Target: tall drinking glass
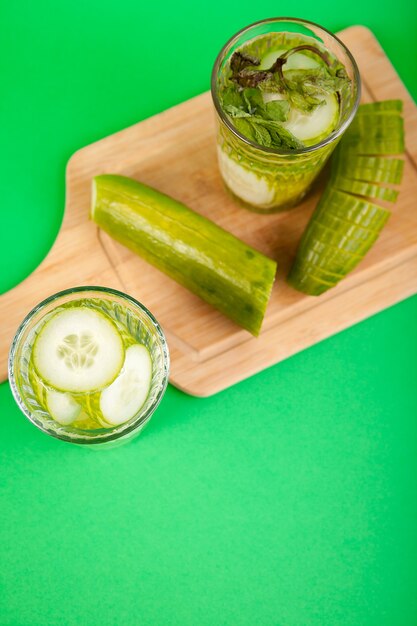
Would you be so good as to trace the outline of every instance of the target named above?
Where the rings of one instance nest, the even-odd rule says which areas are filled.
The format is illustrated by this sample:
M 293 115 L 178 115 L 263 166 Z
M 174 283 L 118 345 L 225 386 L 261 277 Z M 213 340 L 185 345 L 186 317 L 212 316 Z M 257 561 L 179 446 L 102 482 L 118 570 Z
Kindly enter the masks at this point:
M 211 84 L 212 97 L 217 114 L 217 142 L 219 166 L 226 187 L 243 205 L 252 210 L 264 213 L 268 213 L 286 209 L 298 204 L 306 194 L 354 117 L 360 100 L 360 75 L 354 58 L 344 44 L 334 35 L 322 27 L 309 21 L 292 18 L 274 18 L 255 23 L 241 30 L 228 41 L 219 53 L 213 68 Z M 313 45 L 335 62 L 343 64 L 349 80 L 347 87 L 337 93 L 339 110 L 337 122 L 332 131 L 314 145 L 296 149 L 287 149 L 261 146 L 241 133 L 233 123 L 232 118 L 223 110 L 219 93 L 228 75 L 230 59 L 235 51 L 244 49 L 254 56 L 262 46 L 262 54 L 268 53 L 268 38 L 274 47 L 281 44 L 283 49 L 308 44 Z

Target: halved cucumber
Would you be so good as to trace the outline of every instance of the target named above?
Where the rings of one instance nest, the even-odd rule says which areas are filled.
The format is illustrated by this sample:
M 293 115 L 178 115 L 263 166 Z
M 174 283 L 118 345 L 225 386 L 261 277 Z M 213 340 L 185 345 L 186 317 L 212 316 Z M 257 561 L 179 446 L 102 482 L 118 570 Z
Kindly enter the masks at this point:
M 106 422 L 111 425 L 118 425 L 123 423 L 134 417 L 144 404 L 149 393 L 152 376 L 152 361 L 148 351 L 144 345 L 135 344 L 127 349 L 123 366 L 121 373 L 112 384 L 101 393 L 100 402 L 100 410 Z
M 101 175 L 93 178 L 93 193 L 91 215 L 93 220 L 112 237 L 133 251 L 256 336 L 259 332 L 271 292 L 276 270 L 276 262 L 246 244 L 208 219 L 175 200 L 137 181 L 119 175 Z
M 45 383 L 59 391 L 79 393 L 92 391 L 108 385 L 115 379 L 122 367 L 124 356 L 124 350 L 121 338 L 114 324 L 103 313 L 81 306 L 75 306 L 61 310 L 48 320 L 41 330 L 35 342 L 33 350 L 33 363 L 38 374 Z

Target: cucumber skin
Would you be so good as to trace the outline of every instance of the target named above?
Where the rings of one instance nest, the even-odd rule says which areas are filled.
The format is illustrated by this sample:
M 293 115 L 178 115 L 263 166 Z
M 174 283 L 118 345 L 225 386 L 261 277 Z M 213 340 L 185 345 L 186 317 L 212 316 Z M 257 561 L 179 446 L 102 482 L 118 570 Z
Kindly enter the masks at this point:
M 404 151 L 404 124 L 401 116 L 402 102 L 398 100 L 390 100 L 360 106 L 356 117 L 333 154 L 330 180 L 303 234 L 287 280 L 295 289 L 312 296 L 317 296 L 337 285 L 340 280 L 355 268 L 375 242 L 389 217 L 391 212 L 367 199 L 381 199 L 392 202 L 396 201 L 399 191 L 379 184 L 383 182 L 397 184 L 401 182 L 404 165 L 403 159 L 385 158 L 385 155 L 400 153 Z
M 295 261 L 287 278 L 288 283 L 299 291 L 312 296 L 318 296 L 338 284 L 342 278 L 355 268 L 374 244 L 390 215 L 389 211 L 358 198 L 352 197 L 352 205 L 351 214 L 356 213 L 355 223 L 344 222 L 343 218 L 331 212 L 332 206 L 337 207 L 338 201 L 342 207 L 345 193 L 334 189 L 330 185 L 324 193 L 301 239 Z M 374 222 L 369 229 L 369 214 L 373 215 Z
M 369 113 L 378 114 L 396 114 L 400 115 L 403 110 L 403 101 L 398 99 L 393 99 L 389 100 L 384 100 L 384 101 L 361 104 L 358 109 L 358 114 L 365 114 Z
M 274 281 L 276 270 L 276 262 L 241 241 L 228 232 L 174 199 L 130 178 L 116 175 L 101 175 L 93 178 L 93 200 L 90 218 L 111 236 L 230 318 L 255 336 L 259 333 Z

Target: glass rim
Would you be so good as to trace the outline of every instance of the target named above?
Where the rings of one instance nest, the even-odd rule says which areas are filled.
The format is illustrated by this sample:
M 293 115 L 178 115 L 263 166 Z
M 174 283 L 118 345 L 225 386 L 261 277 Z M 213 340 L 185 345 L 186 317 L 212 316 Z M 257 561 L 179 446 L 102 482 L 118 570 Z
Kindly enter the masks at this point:
M 81 445 L 98 445 L 119 439 L 129 434 L 147 422 L 155 411 L 160 403 L 167 387 L 169 381 L 170 363 L 170 356 L 169 349 L 165 335 L 159 323 L 152 313 L 141 303 L 130 295 L 116 289 L 100 286 L 78 286 L 80 287 L 69 288 L 55 293 L 38 303 L 25 317 L 20 324 L 13 338 L 8 357 L 8 377 L 12 394 L 19 408 L 32 424 L 44 433 L 60 440 Z M 154 400 L 143 415 L 139 415 L 134 421 L 125 428 L 121 428 L 120 431 L 114 432 L 121 425 L 108 429 L 102 429 L 109 431 L 107 436 L 104 431 L 102 435 L 95 438 L 82 435 L 81 429 L 73 429 L 80 432 L 72 437 L 46 429 L 32 418 L 32 413 L 27 407 L 22 398 L 16 383 L 15 368 L 15 357 L 22 335 L 30 324 L 34 316 L 52 302 L 67 295 L 85 292 L 97 292 L 112 295 L 129 302 L 148 318 L 156 332 L 161 342 L 164 359 L 165 372 L 163 376 L 159 390 Z
M 221 120 L 236 137 L 251 147 L 263 152 L 276 155 L 300 155 L 314 152 L 331 143 L 344 133 L 352 121 L 357 111 L 359 105 L 361 94 L 361 81 L 359 69 L 353 55 L 343 42 L 333 33 L 322 26 L 312 21 L 294 17 L 277 17 L 273 18 L 268 18 L 257 21 L 241 29 L 232 36 L 223 46 L 217 56 L 212 70 L 211 79 L 211 94 L 215 108 Z M 217 77 L 221 62 L 228 51 L 241 35 L 262 24 L 278 23 L 276 22 L 291 22 L 308 26 L 313 26 L 319 29 L 328 35 L 338 43 L 343 49 L 352 65 L 355 84 L 356 84 L 356 97 L 349 114 L 346 120 L 336 129 L 321 141 L 316 144 L 304 148 L 290 149 L 277 149 L 259 145 L 246 137 L 237 130 L 232 123 L 221 107 L 217 92 Z

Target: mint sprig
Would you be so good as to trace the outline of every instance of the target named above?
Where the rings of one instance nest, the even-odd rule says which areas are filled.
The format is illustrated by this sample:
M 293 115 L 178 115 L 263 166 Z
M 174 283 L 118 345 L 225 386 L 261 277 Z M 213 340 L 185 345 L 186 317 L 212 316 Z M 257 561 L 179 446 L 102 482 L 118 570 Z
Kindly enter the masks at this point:
M 269 69 L 259 69 L 260 60 L 237 50 L 230 59 L 230 74 L 225 87 L 219 91 L 223 109 L 233 120 L 239 131 L 253 141 L 263 146 L 272 147 L 301 148 L 305 145 L 281 125 L 288 119 L 290 106 L 304 113 L 310 113 L 324 104 L 326 96 L 343 90 L 349 82 L 344 66 L 333 61 L 326 52 L 310 44 L 303 44 L 290 49 L 281 54 Z M 284 66 L 291 55 L 302 50 L 306 50 L 317 55 L 323 62 L 319 67 L 304 69 L 294 69 L 284 70 Z M 264 92 L 282 94 L 283 98 L 264 102 Z M 236 124 L 238 119 L 243 121 Z
M 264 147 L 289 148 L 301 148 L 305 145 L 281 125 L 288 117 L 290 106 L 288 100 L 274 100 L 265 103 L 261 91 L 255 88 L 247 88 L 239 91 L 234 87 L 229 86 L 221 92 L 222 108 L 233 120 L 235 126 L 239 132 L 252 141 Z
M 310 112 L 323 103 L 323 95 L 330 94 L 341 90 L 349 79 L 343 66 L 337 63 L 332 63 L 328 55 L 316 47 L 306 44 L 289 49 L 278 57 L 269 69 L 256 69 L 261 60 L 239 53 L 239 63 L 232 63 L 235 52 L 231 61 L 231 73 L 230 80 L 240 88 L 257 88 L 263 91 L 270 91 L 285 94 L 293 106 L 304 112 Z M 289 70 L 283 69 L 289 58 L 293 54 L 303 50 L 307 50 L 314 53 L 320 57 L 324 64 L 316 68 Z

